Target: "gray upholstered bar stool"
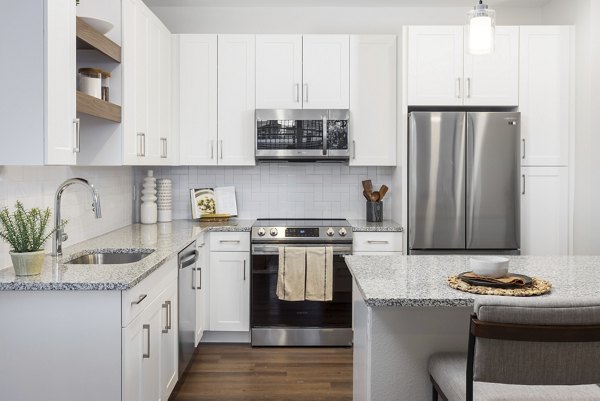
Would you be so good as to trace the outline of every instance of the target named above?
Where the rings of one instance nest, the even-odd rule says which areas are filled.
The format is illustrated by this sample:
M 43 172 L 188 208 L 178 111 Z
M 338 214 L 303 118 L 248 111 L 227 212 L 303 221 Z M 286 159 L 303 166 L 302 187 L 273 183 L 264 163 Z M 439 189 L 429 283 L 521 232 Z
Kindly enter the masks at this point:
M 600 298 L 566 300 L 546 298 L 481 297 L 475 302 L 475 310 L 470 322 L 468 354 L 433 354 L 429 361 L 429 372 L 433 387 L 433 400 L 458 401 L 540 401 L 545 400 L 568 401 L 600 401 L 600 395 L 600 370 Z

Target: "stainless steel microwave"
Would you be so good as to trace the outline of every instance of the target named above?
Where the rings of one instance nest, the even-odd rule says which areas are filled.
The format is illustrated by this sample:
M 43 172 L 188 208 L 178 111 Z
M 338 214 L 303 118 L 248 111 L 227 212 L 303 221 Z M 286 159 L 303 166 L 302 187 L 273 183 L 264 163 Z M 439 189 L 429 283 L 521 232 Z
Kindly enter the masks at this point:
M 294 109 L 256 109 L 256 143 L 255 152 L 256 160 L 311 161 L 347 161 L 349 157 L 349 111 L 336 109 L 328 110 Z

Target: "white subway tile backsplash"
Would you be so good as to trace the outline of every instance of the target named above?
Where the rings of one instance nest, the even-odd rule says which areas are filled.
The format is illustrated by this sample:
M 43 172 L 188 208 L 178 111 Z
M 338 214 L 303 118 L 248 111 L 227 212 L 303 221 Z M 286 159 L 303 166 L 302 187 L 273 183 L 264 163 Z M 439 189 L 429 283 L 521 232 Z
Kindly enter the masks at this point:
M 135 172 L 135 180 L 139 188 L 147 169 L 152 168 L 157 178 L 170 178 L 173 182 L 173 218 L 178 219 L 191 219 L 189 189 L 222 186 L 235 186 L 239 216 L 243 218 L 272 217 L 317 218 L 341 217 L 351 219 L 365 219 L 365 200 L 362 194 L 362 180 L 371 179 L 375 188 L 383 184 L 391 186 L 393 167 L 351 167 L 341 164 L 297 163 L 266 163 L 255 166 L 241 167 L 194 166 L 186 167 L 136 167 Z M 391 205 L 394 200 L 394 187 L 386 195 L 384 210 L 384 218 L 391 218 Z
M 87 190 L 78 186 L 72 186 L 64 192 L 62 199 L 62 217 L 69 221 L 65 229 L 69 236 L 65 246 L 71 245 L 132 223 L 132 213 L 134 172 L 132 167 L 60 167 L 56 166 L 32 167 L 0 166 L 0 208 L 7 207 L 12 210 L 17 199 L 22 201 L 27 208 L 36 207 L 53 209 L 55 191 L 64 180 L 74 177 L 86 178 L 96 187 L 100 194 L 103 218 L 95 219 L 91 209 L 91 199 Z M 9 245 L 0 241 L 0 268 L 10 266 Z M 47 241 L 46 250 L 51 251 L 51 241 Z

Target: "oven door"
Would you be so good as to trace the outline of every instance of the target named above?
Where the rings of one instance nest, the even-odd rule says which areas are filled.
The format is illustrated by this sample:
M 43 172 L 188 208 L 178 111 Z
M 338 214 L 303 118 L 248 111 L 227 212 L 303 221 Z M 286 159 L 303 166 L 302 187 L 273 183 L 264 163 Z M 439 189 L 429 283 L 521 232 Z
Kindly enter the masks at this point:
M 256 114 L 256 145 L 255 154 L 257 160 L 313 160 L 326 159 L 345 160 L 349 158 L 348 110 L 310 110 L 306 109 L 292 110 L 271 110 L 257 109 Z
M 277 328 L 289 327 L 298 328 L 351 328 L 352 312 L 352 278 L 344 259 L 344 254 L 351 254 L 351 244 L 334 246 L 333 267 L 333 286 L 332 301 L 323 302 L 315 301 L 282 301 L 278 299 L 276 294 L 279 260 L 278 245 L 269 245 L 253 244 L 252 249 L 251 311 L 251 323 L 253 329 L 262 327 Z M 288 244 L 285 246 L 296 246 L 303 247 L 324 245 L 294 245 Z

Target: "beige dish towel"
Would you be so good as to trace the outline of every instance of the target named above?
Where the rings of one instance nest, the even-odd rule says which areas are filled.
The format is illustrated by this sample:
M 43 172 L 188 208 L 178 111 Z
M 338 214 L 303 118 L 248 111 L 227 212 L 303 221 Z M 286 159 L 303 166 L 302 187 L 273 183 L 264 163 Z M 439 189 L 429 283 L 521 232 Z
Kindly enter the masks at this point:
M 306 278 L 305 274 L 306 260 L 306 248 L 298 247 L 279 247 L 279 262 L 277 288 L 277 296 L 280 300 L 289 301 L 303 301 L 305 298 L 305 282 Z
M 305 299 L 311 301 L 332 301 L 333 276 L 333 247 L 310 247 L 306 249 L 306 292 Z

